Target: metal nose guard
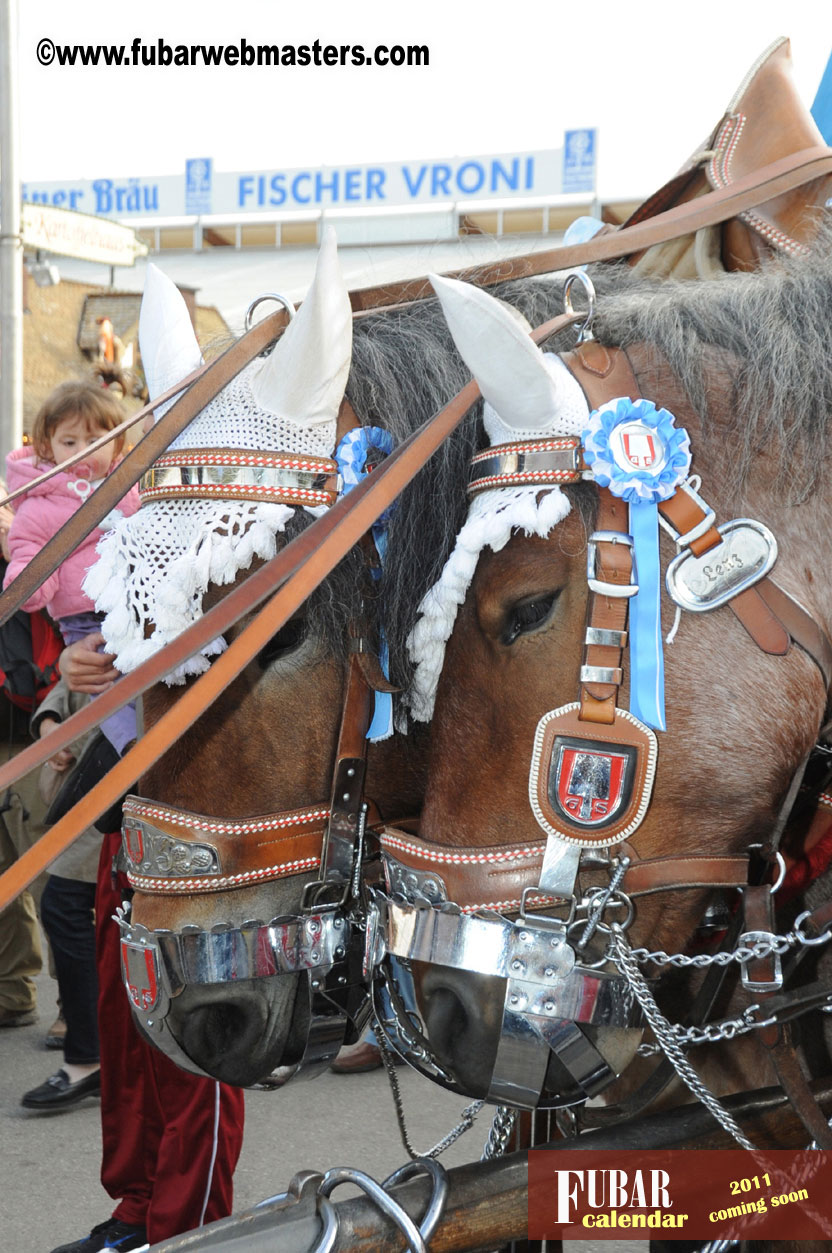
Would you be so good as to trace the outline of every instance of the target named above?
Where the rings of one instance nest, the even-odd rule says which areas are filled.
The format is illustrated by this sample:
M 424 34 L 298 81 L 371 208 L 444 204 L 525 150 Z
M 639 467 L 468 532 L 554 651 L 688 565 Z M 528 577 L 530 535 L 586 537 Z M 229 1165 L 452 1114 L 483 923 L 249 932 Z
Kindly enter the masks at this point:
M 343 1044 L 350 1022 L 360 1026 L 369 1014 L 369 996 L 360 979 L 360 964 L 354 932 L 346 916 L 334 910 L 307 916 L 277 919 L 267 924 L 252 921 L 238 928 L 220 926 L 210 931 L 190 926 L 181 932 L 153 931 L 130 921 L 128 909 L 120 908 L 114 917 L 121 931 L 121 956 L 123 981 L 137 1022 L 157 1047 L 182 1068 L 213 1079 L 185 1052 L 168 1022 L 171 1003 L 186 987 L 307 973 L 309 1024 L 303 1055 L 294 1073 L 311 1077 L 325 1069 Z M 252 1087 L 276 1087 L 267 1074 Z
M 465 1091 L 433 1054 L 428 1035 L 405 1006 L 396 965 L 415 961 L 475 974 L 496 975 L 507 980 L 498 1048 L 487 1094 L 488 1101 L 529 1109 L 564 1106 L 584 1101 L 615 1080 L 632 1057 L 641 1038 L 642 1013 L 623 976 L 580 966 L 562 930 L 541 924 L 546 920 L 526 918 L 514 923 L 496 915 L 474 916 L 431 906 L 426 901 L 414 904 L 373 891 L 368 920 L 368 962 L 375 970 L 374 989 L 378 1017 L 391 1042 L 416 1069 L 453 1090 Z M 544 1091 L 548 1070 L 554 1059 L 559 1092 L 550 1098 Z

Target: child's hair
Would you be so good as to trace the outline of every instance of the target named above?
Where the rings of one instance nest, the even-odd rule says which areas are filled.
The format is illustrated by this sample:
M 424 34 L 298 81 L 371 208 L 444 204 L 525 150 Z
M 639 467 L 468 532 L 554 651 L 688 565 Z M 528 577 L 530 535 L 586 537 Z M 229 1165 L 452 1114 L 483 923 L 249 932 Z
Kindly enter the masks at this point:
M 61 384 L 51 392 L 41 407 L 32 425 L 31 441 L 38 457 L 45 460 L 52 460 L 50 441 L 61 421 L 69 417 L 79 416 L 86 421 L 88 430 L 110 431 L 124 420 L 125 414 L 118 400 L 99 385 L 80 381 L 70 381 Z M 124 433 L 113 441 L 115 458 L 121 453 L 125 437 Z

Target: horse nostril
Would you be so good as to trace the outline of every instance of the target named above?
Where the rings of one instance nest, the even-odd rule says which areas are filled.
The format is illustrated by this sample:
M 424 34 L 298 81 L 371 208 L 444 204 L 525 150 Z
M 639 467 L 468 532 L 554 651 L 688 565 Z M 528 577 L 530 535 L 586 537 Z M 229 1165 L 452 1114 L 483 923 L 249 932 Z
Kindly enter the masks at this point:
M 430 1026 L 430 1041 L 443 1064 L 450 1064 L 454 1046 L 465 1034 L 468 1027 L 469 1019 L 464 1005 L 455 992 L 448 987 L 438 987 L 431 992 L 428 1003 L 428 1015 Z
M 236 1084 L 251 1082 L 248 1072 L 256 1045 L 261 1042 L 266 1028 L 266 1009 L 255 1000 L 218 1001 L 191 1007 L 183 1019 L 178 1032 L 183 1049 L 202 1068 L 219 1079 Z

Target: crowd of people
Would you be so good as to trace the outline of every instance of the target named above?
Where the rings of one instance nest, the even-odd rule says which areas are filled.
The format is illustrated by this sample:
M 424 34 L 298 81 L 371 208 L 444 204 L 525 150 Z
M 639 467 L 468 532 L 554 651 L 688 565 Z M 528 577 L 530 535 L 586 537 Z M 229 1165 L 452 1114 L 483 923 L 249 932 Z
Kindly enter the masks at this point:
M 51 864 L 44 879 L 0 915 L 0 1029 L 29 1025 L 36 1020 L 36 977 L 44 962 L 41 927 L 48 943 L 50 969 L 57 981 L 60 1014 L 45 1036 L 46 1047 L 63 1050 L 63 1065 L 21 1098 L 23 1107 L 40 1114 L 66 1112 L 90 1097 L 101 1098 L 102 1185 L 116 1203 L 114 1211 L 88 1234 L 61 1245 L 52 1253 L 95 1253 L 111 1247 L 127 1253 L 231 1214 L 234 1171 L 243 1142 L 244 1106 L 242 1090 L 182 1070 L 143 1040 L 135 1026 L 121 978 L 119 932 L 112 915 L 131 892 L 125 876 L 111 873 L 120 842 L 120 813 L 110 810 Z M 96 529 L 23 605 L 24 631 L 0 648 L 0 658 L 8 667 L 2 698 L 10 719 L 10 752 L 21 746 L 26 735 L 48 737 L 69 716 L 119 678 L 100 632 L 101 617 L 81 587 L 101 532 Z M 39 410 L 28 443 L 7 457 L 7 492 L 28 489 L 9 506 L 0 507 L 0 542 L 7 586 L 118 464 L 122 456 L 123 434 L 96 450 L 94 442 L 120 425 L 125 416 L 118 400 L 95 382 L 69 382 L 57 387 Z M 0 810 L 0 872 L 77 802 L 136 741 L 136 709 L 128 705 L 79 742 L 53 753 L 35 781 L 24 779 L 7 794 Z M 382 1060 L 375 1041 L 367 1037 L 332 1063 L 335 1072 L 349 1074 L 377 1068 Z M 30 683 L 24 697 L 12 690 L 9 649 L 22 652 Z M 138 492 L 134 487 L 117 507 L 125 517 L 139 508 Z

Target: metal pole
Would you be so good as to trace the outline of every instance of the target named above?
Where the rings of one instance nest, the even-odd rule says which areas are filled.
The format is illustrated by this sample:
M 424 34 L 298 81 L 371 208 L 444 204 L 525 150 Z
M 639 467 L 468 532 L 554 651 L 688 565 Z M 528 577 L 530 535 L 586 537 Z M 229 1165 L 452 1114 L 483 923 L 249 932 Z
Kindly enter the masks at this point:
M 19 137 L 17 91 L 18 28 L 17 23 L 17 0 L 0 0 L 0 457 L 0 474 L 7 453 L 22 443 L 23 382 L 23 294 L 21 220 L 19 174 Z

